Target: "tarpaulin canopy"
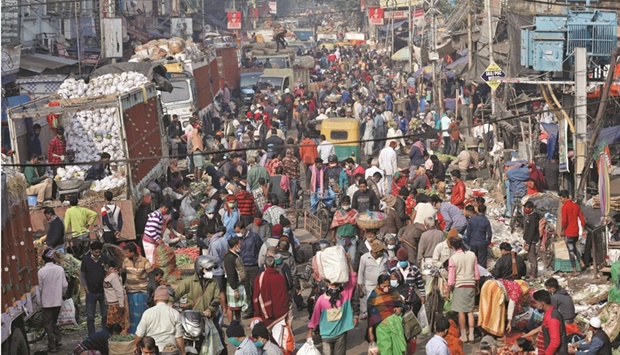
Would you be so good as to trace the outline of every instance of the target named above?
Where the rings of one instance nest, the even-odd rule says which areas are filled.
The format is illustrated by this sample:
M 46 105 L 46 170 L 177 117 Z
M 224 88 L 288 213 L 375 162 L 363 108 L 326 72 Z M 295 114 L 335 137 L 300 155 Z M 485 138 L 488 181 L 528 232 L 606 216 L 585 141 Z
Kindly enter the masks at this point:
M 459 58 L 452 63 L 446 66 L 447 71 L 448 70 L 452 70 L 455 69 L 457 70 L 463 67 L 468 64 L 468 57 L 466 56 Z
M 597 146 L 604 141 L 607 145 L 612 145 L 620 142 L 620 125 L 608 127 L 601 129 L 597 138 L 596 146 Z
M 378 26 L 379 30 L 384 32 L 390 30 L 395 29 L 399 27 L 403 24 L 407 22 L 408 22 L 408 20 L 405 20 L 401 21 L 396 21 L 392 24 L 389 24 L 389 23 L 383 26 Z

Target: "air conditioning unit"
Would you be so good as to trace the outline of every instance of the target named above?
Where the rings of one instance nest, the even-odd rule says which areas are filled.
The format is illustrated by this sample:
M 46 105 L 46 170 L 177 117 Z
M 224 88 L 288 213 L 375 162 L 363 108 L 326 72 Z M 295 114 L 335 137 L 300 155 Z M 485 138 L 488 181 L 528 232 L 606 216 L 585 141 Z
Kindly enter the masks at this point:
M 36 35 L 36 38 L 40 46 L 41 46 L 47 49 L 51 52 L 53 51 L 53 47 L 55 44 L 55 39 L 52 34 L 48 34 L 45 33 Z

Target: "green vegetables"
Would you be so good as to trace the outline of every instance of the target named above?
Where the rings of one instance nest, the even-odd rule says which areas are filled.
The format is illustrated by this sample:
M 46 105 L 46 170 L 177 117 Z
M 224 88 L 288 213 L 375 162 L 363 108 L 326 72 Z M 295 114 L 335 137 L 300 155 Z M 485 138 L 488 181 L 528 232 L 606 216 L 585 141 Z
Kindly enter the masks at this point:
M 191 257 L 185 254 L 177 254 L 176 257 L 176 262 L 178 267 L 186 265 L 193 264 L 194 262 L 191 258 Z
M 118 334 L 116 335 L 111 335 L 110 339 L 110 342 L 127 342 L 132 341 L 135 339 L 135 335 L 133 334 Z

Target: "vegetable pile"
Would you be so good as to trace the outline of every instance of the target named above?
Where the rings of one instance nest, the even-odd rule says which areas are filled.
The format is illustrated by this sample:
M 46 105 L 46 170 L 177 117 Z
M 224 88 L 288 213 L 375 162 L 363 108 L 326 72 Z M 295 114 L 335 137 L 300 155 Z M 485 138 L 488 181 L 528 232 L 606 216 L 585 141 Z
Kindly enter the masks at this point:
M 76 179 L 84 180 L 86 171 L 82 169 L 79 166 L 71 165 L 64 167 L 60 167 L 57 169 L 57 173 L 54 179 L 57 181 L 63 181 L 67 180 Z
M 86 97 L 93 97 L 117 94 L 128 92 L 136 88 L 149 82 L 148 78 L 141 73 L 133 72 L 124 72 L 120 74 L 107 74 L 93 78 L 86 84 L 83 79 L 77 80 L 70 78 L 64 81 L 59 88 L 58 93 L 62 98 L 67 99 Z
M 180 267 L 193 264 L 194 261 L 187 255 L 185 254 L 176 254 L 176 263 L 178 267 Z
M 153 268 L 161 268 L 164 272 L 164 279 L 171 283 L 176 281 L 181 277 L 181 273 L 177 266 L 175 253 L 173 248 L 171 248 L 165 245 L 158 245 L 155 251 L 154 256 Z
M 132 341 L 135 339 L 135 335 L 133 334 L 117 334 L 115 335 L 111 335 L 109 341 L 112 342 L 127 342 Z
M 192 263 L 200 256 L 200 249 L 197 247 L 189 247 L 185 248 L 180 248 L 174 251 L 177 256 L 184 255 L 188 257 L 189 257 Z

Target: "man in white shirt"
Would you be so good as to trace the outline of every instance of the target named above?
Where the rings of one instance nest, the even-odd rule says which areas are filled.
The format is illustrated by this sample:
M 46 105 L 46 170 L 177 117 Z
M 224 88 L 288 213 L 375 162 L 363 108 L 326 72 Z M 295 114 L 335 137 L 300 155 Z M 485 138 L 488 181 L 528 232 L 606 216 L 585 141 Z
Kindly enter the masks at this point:
M 324 161 L 328 161 L 329 156 L 333 154 L 335 154 L 334 147 L 333 143 L 330 142 L 326 140 L 326 136 L 322 133 L 319 138 L 319 144 L 317 147 L 317 151 L 319 155 L 320 158 Z
M 61 334 L 59 326 L 57 324 L 58 318 L 63 301 L 63 295 L 66 293 L 68 285 L 65 275 L 64 269 L 60 266 L 54 264 L 54 257 L 55 253 L 53 249 L 49 248 L 43 252 L 42 258 L 45 264 L 38 272 L 38 280 L 41 292 L 43 323 L 48 336 L 48 353 L 57 353 L 61 344 Z
M 447 336 L 450 325 L 448 319 L 444 316 L 438 316 L 435 320 L 435 335 L 430 339 L 426 345 L 425 349 L 427 355 L 451 355 L 445 338 Z
M 397 164 L 397 156 L 395 148 L 398 144 L 396 141 L 392 140 L 389 145 L 381 150 L 379 157 L 379 167 L 383 170 L 385 178 L 384 181 L 386 188 L 385 190 L 388 195 L 392 193 L 392 182 L 393 176 L 398 169 Z
M 451 122 L 451 120 L 448 114 L 452 112 L 449 110 L 445 112 L 444 113 L 441 119 L 441 124 L 442 136 L 444 140 L 444 149 L 443 153 L 448 155 L 448 151 L 450 148 L 450 135 L 448 130 Z
M 370 167 L 366 169 L 365 174 L 365 179 L 367 179 L 371 178 L 374 174 L 374 173 L 379 172 L 383 175 L 382 171 L 379 167 L 379 163 L 377 158 L 368 158 L 370 159 L 366 162 L 368 163 Z
M 167 305 L 170 295 L 166 286 L 159 286 L 154 293 L 155 306 L 148 309 L 144 312 L 136 331 L 135 343 L 137 348 L 142 338 L 148 335 L 154 339 L 159 349 L 163 349 L 168 344 L 177 345 L 181 355 L 185 355 L 185 350 L 182 326 L 180 322 L 180 313 Z

